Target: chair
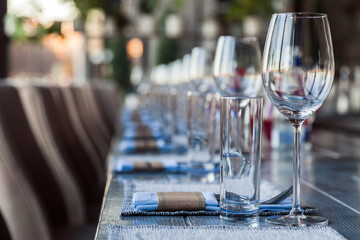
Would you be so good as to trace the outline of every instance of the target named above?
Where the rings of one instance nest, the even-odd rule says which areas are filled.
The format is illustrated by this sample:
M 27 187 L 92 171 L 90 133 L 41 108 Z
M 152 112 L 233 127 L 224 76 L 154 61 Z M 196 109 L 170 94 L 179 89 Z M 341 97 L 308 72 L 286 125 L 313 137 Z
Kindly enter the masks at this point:
M 53 134 L 43 101 L 33 87 L 24 85 L 17 85 L 16 87 L 19 93 L 22 105 L 25 111 L 25 119 L 27 119 L 30 125 L 31 130 L 38 145 L 49 166 L 51 172 L 54 176 L 61 190 L 65 203 L 68 220 L 71 225 L 80 225 L 86 223 L 86 213 L 84 197 L 81 190 L 81 187 L 67 165 L 66 158 L 61 150 L 61 143 Z
M 87 142 L 83 142 L 84 138 L 77 134 L 79 132 L 75 127 L 80 127 L 76 125 L 73 125 L 69 116 L 67 108 L 63 101 L 60 89 L 56 87 L 43 86 L 36 86 L 34 87 L 41 99 L 42 104 L 45 111 L 48 124 L 52 135 L 56 142 L 56 146 L 60 151 L 66 164 L 75 178 L 81 188 L 82 193 L 86 204 L 90 207 L 97 205 L 98 211 L 99 211 L 105 185 L 105 166 L 97 156 L 86 145 Z M 89 213 L 89 208 L 86 212 Z
M 17 160 L 10 147 L 7 143 L 7 139 L 4 135 L 4 126 L 0 126 L 0 175 L 0 207 L 8 227 L 11 237 L 16 240 L 27 239 L 31 240 L 44 239 L 51 239 L 50 228 L 38 195 L 36 194 L 30 179 L 27 175 L 26 171 Z
M 54 167 L 48 163 L 39 147 L 28 122 L 26 116 L 20 97 L 16 88 L 11 85 L 2 83 L 0 86 L 0 193 L 0 208 L 6 224 L 13 239 L 51 239 L 51 225 L 63 224 L 69 221 L 76 223 L 78 219 L 75 214 L 79 212 L 68 205 L 67 205 L 63 194 L 65 185 L 58 184 L 58 180 L 64 176 L 63 169 Z M 76 197 L 69 199 L 68 203 L 74 200 L 76 204 Z
M 82 106 L 76 103 L 75 97 L 70 88 L 43 86 L 32 86 L 21 84 L 7 84 L 0 84 L 0 208 L 6 224 L 13 239 L 76 239 L 82 236 L 86 239 L 93 236 L 99 216 L 105 181 L 105 165 L 101 155 L 94 148 L 101 148 L 93 143 L 97 141 L 88 131 L 94 128 L 92 124 L 84 125 L 84 120 L 89 116 L 93 121 L 102 121 L 100 116 L 95 120 L 94 113 L 81 112 L 86 116 L 82 116 L 79 110 Z M 103 150 L 110 148 L 102 137 Z M 99 132 L 101 127 L 97 126 Z
M 64 97 L 69 101 L 72 100 L 72 107 L 76 107 L 76 111 L 79 115 L 80 120 L 95 147 L 99 153 L 101 157 L 103 163 L 105 163 L 110 147 L 108 141 L 104 135 L 96 120 L 89 109 L 89 104 L 84 96 L 83 90 L 79 87 L 70 86 L 69 90 L 63 88 Z
M 95 82 L 90 85 L 93 92 L 93 95 L 98 105 L 98 108 L 112 137 L 116 134 L 118 125 L 120 105 L 120 100 L 118 94 L 118 90 L 115 84 L 107 83 L 101 83 Z
M 11 240 L 11 237 L 6 223 L 0 211 L 0 239 L 5 240 Z
M 94 120 L 94 121 L 105 140 L 109 147 L 113 136 L 112 133 L 108 127 L 105 119 L 101 112 L 101 107 L 98 102 L 95 96 L 95 94 L 93 90 L 90 85 L 86 85 L 86 86 L 80 88 L 84 99 L 84 104 L 85 102 L 88 106 L 88 112 Z

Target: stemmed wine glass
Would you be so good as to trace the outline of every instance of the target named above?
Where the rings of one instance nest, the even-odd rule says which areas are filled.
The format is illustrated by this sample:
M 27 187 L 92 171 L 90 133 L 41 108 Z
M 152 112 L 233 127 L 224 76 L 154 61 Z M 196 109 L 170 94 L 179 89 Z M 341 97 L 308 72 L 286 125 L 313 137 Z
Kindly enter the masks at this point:
M 262 88 L 261 71 L 261 54 L 258 40 L 254 37 L 238 38 L 231 36 L 220 36 L 217 43 L 213 67 L 213 75 L 217 86 L 222 96 L 247 97 L 254 97 L 258 95 Z M 250 151 L 247 148 L 250 138 L 243 129 L 246 127 L 243 120 L 239 118 L 236 119 L 240 122 L 236 125 L 238 135 L 233 137 L 238 138 L 236 142 L 239 156 L 243 161 L 246 161 L 246 151 Z M 247 101 L 243 100 L 239 109 L 238 116 L 243 117 L 246 115 L 242 113 L 250 102 L 250 100 Z
M 232 36 L 222 36 L 218 39 L 214 61 L 213 73 L 216 84 L 222 95 L 229 96 L 250 96 L 252 97 L 257 95 L 261 89 L 262 85 L 261 80 L 261 54 L 258 39 L 253 37 L 245 38 L 236 38 Z
M 325 13 L 304 13 L 281 13 L 273 15 L 269 27 L 264 50 L 262 66 L 263 85 L 268 96 L 271 101 L 286 118 L 293 124 L 294 134 L 293 193 L 293 206 L 290 214 L 282 217 L 268 218 L 267 221 L 276 224 L 291 226 L 327 225 L 328 219 L 318 216 L 305 216 L 300 206 L 300 136 L 302 123 L 320 107 L 326 99 L 331 89 L 334 76 L 334 62 L 332 42 L 328 20 Z
M 207 50 L 203 47 L 194 47 L 191 52 L 190 71 L 190 79 L 192 83 L 194 91 L 202 93 L 207 93 L 214 92 L 215 83 L 214 83 L 211 71 L 212 64 L 211 62 L 210 55 Z

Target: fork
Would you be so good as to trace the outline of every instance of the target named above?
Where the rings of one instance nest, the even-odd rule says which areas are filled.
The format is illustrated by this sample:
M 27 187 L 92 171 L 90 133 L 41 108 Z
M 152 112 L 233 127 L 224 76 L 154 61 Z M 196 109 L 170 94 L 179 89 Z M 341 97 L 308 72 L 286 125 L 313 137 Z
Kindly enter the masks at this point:
M 292 185 L 285 190 L 279 194 L 267 200 L 260 203 L 261 205 L 266 204 L 277 204 L 281 202 L 285 199 L 291 195 L 292 195 L 293 191 L 293 187 Z
M 260 202 L 261 205 L 268 204 L 277 204 L 281 202 L 285 199 L 291 195 L 292 195 L 293 191 L 293 187 L 292 185 L 277 195 L 265 201 Z M 218 202 L 220 201 L 220 194 L 215 194 L 215 196 Z M 234 198 L 240 198 L 242 197 L 236 194 L 232 193 Z M 230 192 L 226 193 L 229 194 L 229 193 Z

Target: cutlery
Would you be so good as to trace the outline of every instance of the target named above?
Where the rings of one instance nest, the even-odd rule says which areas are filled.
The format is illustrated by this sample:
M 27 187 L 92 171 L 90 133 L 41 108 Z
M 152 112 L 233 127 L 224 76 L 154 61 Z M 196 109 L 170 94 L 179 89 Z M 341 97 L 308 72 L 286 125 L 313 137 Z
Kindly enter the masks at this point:
M 268 204 L 277 204 L 281 202 L 288 197 L 292 195 L 293 191 L 293 187 L 292 185 L 277 195 L 265 201 L 260 202 L 261 205 Z M 227 194 L 229 194 L 233 196 L 231 197 L 237 198 L 241 198 L 243 197 L 236 194 L 228 192 Z M 218 202 L 220 202 L 220 194 L 215 194 L 215 196 Z

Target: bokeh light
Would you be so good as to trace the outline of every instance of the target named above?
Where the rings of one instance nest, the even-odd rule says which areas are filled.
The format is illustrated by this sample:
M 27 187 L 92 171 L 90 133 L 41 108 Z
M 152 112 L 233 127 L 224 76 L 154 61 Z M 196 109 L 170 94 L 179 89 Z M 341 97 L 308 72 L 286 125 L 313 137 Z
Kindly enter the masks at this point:
M 133 38 L 129 40 L 127 44 L 126 49 L 128 56 L 132 59 L 137 59 L 141 57 L 143 53 L 143 42 L 138 38 Z

